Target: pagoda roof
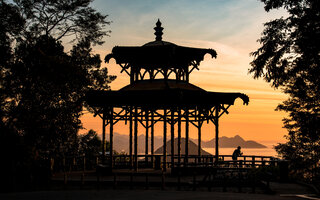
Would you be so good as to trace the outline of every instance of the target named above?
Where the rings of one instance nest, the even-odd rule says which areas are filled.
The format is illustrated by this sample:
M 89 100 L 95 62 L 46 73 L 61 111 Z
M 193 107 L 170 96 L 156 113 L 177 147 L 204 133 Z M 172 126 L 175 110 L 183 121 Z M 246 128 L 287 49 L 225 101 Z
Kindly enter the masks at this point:
M 157 108 L 174 106 L 195 107 L 209 107 L 221 104 L 233 105 L 235 100 L 238 98 L 242 99 L 244 104 L 248 104 L 249 100 L 247 95 L 240 93 L 209 92 L 202 89 L 187 82 L 171 80 L 160 80 L 154 81 L 145 80 L 143 81 L 139 81 L 133 84 L 127 86 L 117 91 L 89 91 L 86 96 L 88 105 L 96 107 L 106 107 L 110 106 L 114 107 L 129 106 L 133 106 L 144 107 L 149 106 L 153 108 Z
M 155 79 L 153 80 L 143 80 L 137 81 L 122 88 L 120 91 L 146 91 L 150 90 L 154 91 L 165 90 L 180 90 L 199 91 L 205 91 L 205 90 L 199 87 L 184 81 L 179 81 L 167 79 L 168 80 L 160 79 Z
M 117 64 L 121 64 L 125 65 L 128 64 L 132 67 L 149 68 L 180 68 L 187 67 L 191 65 L 198 64 L 202 61 L 207 53 L 216 58 L 217 54 L 215 50 L 212 49 L 196 48 L 180 46 L 170 42 L 162 41 L 162 30 L 161 23 L 158 19 L 155 29 L 156 40 L 145 44 L 141 46 L 116 46 L 112 49 L 112 53 L 108 54 L 105 58 L 105 62 L 109 62 L 111 58 L 115 59 Z
M 105 62 L 109 62 L 111 58 L 115 59 L 117 64 L 129 64 L 134 67 L 151 68 L 157 68 L 170 67 L 179 68 L 191 66 L 195 61 L 198 65 L 204 58 L 205 54 L 209 53 L 212 57 L 216 57 L 216 51 L 212 49 L 207 49 L 186 47 L 175 45 L 175 44 L 163 41 L 155 41 L 146 44 L 142 46 L 117 46 L 112 49 L 112 53 L 107 55 L 105 58 Z
M 246 95 L 241 93 L 210 92 L 189 83 L 188 77 L 182 80 L 176 77 L 176 80 L 168 79 L 168 74 L 162 79 L 157 79 L 151 78 L 148 80 L 138 80 L 138 78 L 130 80 L 130 84 L 117 91 L 89 91 L 86 96 L 88 105 L 95 107 L 121 107 L 125 106 L 146 107 L 154 109 L 176 107 L 186 107 L 190 108 L 201 107 L 211 107 L 222 104 L 233 105 L 237 98 L 241 98 L 244 104 L 248 104 L 250 98 Z M 183 68 L 193 66 L 195 69 L 204 58 L 205 54 L 210 54 L 212 58 L 217 56 L 216 50 L 210 49 L 186 47 L 180 46 L 170 42 L 162 41 L 162 30 L 161 23 L 158 19 L 155 29 L 156 40 L 145 44 L 141 46 L 117 46 L 112 49 L 112 53 L 105 57 L 106 63 L 112 58 L 133 78 L 141 68 L 148 69 L 166 68 L 171 70 L 173 68 Z M 136 67 L 136 69 L 131 71 L 130 73 L 126 71 L 129 67 Z M 188 75 L 192 71 L 182 70 Z

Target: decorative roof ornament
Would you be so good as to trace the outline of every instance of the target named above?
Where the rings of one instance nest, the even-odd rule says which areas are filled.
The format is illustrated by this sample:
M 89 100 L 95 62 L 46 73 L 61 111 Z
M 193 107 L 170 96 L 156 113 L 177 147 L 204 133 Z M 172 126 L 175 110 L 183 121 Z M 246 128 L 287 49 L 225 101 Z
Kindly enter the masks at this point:
M 163 32 L 162 32 L 164 28 L 162 27 L 161 26 L 162 23 L 161 23 L 159 19 L 158 20 L 156 24 L 156 27 L 154 28 L 155 32 L 154 34 L 156 35 L 156 41 L 162 41 L 162 38 Z

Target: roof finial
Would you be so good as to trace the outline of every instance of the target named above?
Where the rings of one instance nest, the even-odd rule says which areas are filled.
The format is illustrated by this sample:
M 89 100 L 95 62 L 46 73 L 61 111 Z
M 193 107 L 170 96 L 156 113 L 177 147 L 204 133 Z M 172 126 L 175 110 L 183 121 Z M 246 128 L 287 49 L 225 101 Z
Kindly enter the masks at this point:
M 163 33 L 162 30 L 165 28 L 161 27 L 161 23 L 159 19 L 158 20 L 156 24 L 156 27 L 154 28 L 155 32 L 154 34 L 156 35 L 156 41 L 162 41 L 162 37 Z

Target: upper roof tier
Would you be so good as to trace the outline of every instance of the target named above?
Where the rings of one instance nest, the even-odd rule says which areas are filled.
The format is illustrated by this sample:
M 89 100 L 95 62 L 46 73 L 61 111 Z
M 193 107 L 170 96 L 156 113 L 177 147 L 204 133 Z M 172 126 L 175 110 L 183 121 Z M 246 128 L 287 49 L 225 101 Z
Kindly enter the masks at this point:
M 205 54 L 209 53 L 211 56 L 216 58 L 217 54 L 215 50 L 211 49 L 196 48 L 186 47 L 180 46 L 170 42 L 162 41 L 162 30 L 161 23 L 158 19 L 155 29 L 156 40 L 145 44 L 141 46 L 116 46 L 112 49 L 112 53 L 107 55 L 105 58 L 105 62 L 109 62 L 111 58 L 115 59 L 117 64 L 128 65 L 127 67 L 136 67 L 148 69 L 153 68 L 184 68 L 190 66 L 198 65 L 204 58 Z

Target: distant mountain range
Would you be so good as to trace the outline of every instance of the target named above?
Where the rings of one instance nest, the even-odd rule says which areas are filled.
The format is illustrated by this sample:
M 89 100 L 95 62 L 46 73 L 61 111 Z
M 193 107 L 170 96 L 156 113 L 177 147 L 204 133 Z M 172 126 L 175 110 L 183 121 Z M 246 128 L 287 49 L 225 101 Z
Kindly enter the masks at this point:
M 222 148 L 237 148 L 235 147 L 240 146 L 243 148 L 267 148 L 266 146 L 252 140 L 245 140 L 241 137 L 238 135 L 237 135 L 233 137 L 224 137 L 226 136 L 219 137 L 219 147 Z M 206 148 L 215 147 L 215 139 L 211 139 L 213 140 L 206 141 L 202 141 L 202 145 L 201 143 L 202 148 Z M 197 139 L 190 139 L 193 141 L 197 144 Z
M 240 145 L 242 148 L 267 148 L 267 147 L 257 142 L 250 140 L 245 140 L 237 134 L 236 136 L 232 137 L 226 137 L 224 136 L 219 138 L 219 148 L 235 148 Z M 129 153 L 129 135 L 125 135 L 117 133 L 114 133 L 114 149 L 118 152 L 124 152 Z M 145 153 L 145 135 L 138 135 L 138 153 Z M 158 150 L 163 144 L 163 138 L 160 136 L 154 136 L 154 151 Z M 215 148 L 215 139 L 207 141 L 202 141 L 201 146 L 203 148 Z M 192 155 L 190 150 L 194 148 L 197 153 L 197 148 L 198 140 L 191 138 L 189 140 L 189 154 Z M 184 151 L 185 143 L 185 138 L 181 138 L 181 151 L 185 152 Z M 170 147 L 167 151 L 169 152 L 171 148 L 171 142 L 168 137 L 167 143 L 167 147 Z M 149 143 L 148 147 L 150 153 L 151 150 L 151 140 L 149 137 Z M 177 142 L 177 138 L 175 138 L 175 146 Z M 206 155 L 205 153 L 202 155 Z

